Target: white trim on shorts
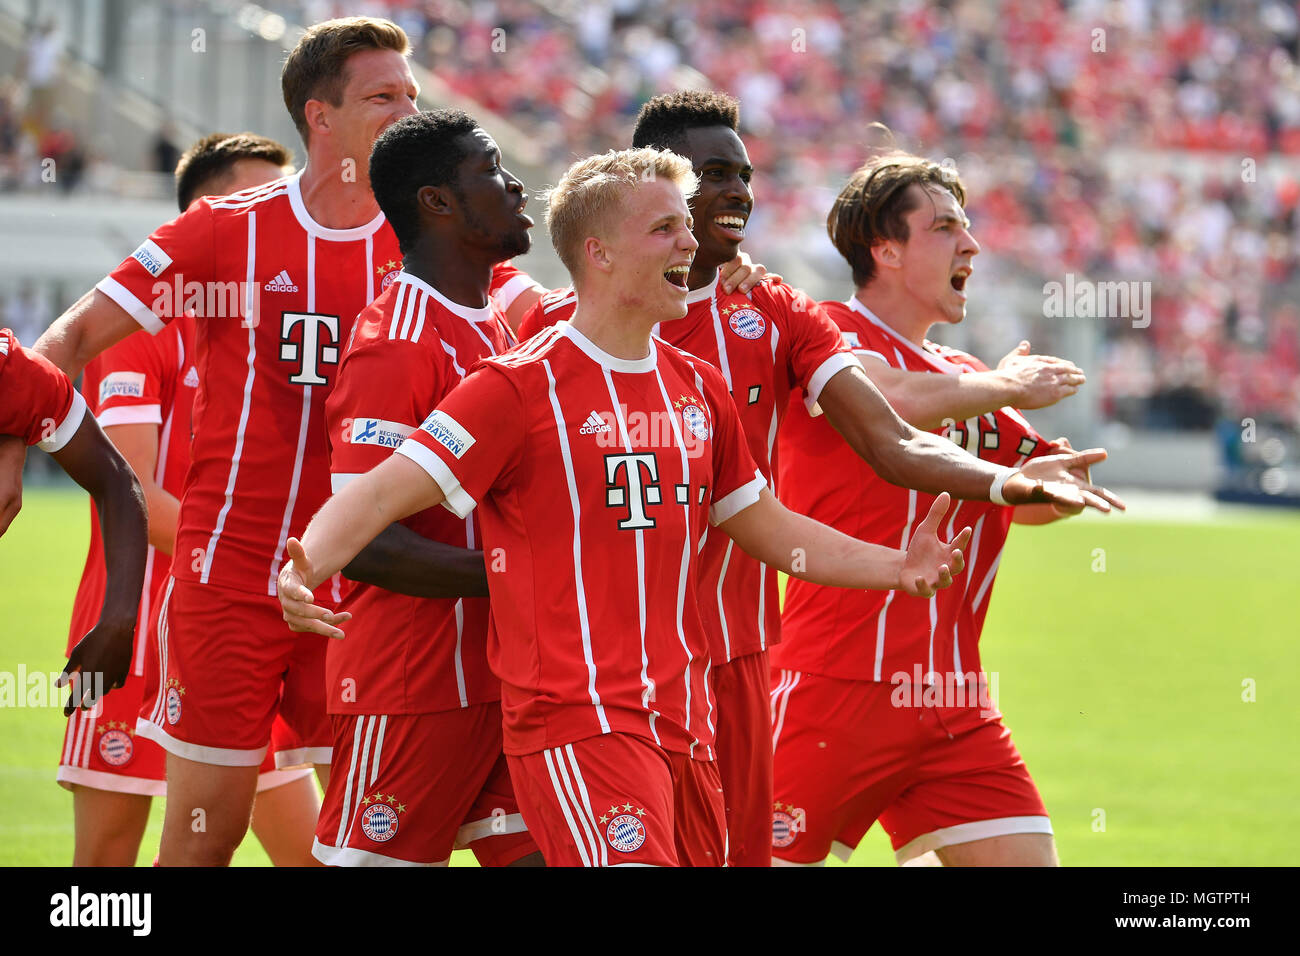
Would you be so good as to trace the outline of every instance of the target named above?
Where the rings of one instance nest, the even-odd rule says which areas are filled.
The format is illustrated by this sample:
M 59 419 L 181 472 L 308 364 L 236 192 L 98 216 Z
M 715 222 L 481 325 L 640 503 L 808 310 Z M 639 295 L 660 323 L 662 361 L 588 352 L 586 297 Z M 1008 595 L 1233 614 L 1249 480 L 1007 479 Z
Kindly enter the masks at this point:
M 313 840 L 312 854 L 315 858 L 326 865 L 335 866 L 364 867 L 448 867 L 449 857 L 438 863 L 421 863 L 389 857 L 374 852 L 351 847 L 339 847 L 323 845 L 317 838 Z
M 1041 815 L 1030 815 L 998 818 L 970 822 L 935 830 L 919 836 L 895 851 L 896 860 L 901 865 L 911 859 L 927 852 L 948 846 L 1001 836 L 1025 833 L 1037 833 L 1053 835 L 1049 817 Z
M 278 788 L 304 778 L 312 777 L 316 771 L 310 767 L 290 769 L 278 769 L 259 773 L 256 789 L 256 794 Z
M 57 771 L 56 780 L 65 789 L 71 790 L 74 785 L 110 792 L 148 796 L 165 796 L 166 784 L 164 780 L 156 780 L 149 778 L 125 775 L 60 764 Z
M 165 750 L 180 757 L 198 762 L 221 766 L 260 766 L 265 757 L 268 745 L 251 750 L 221 748 L 198 745 L 181 740 L 170 735 L 163 728 L 144 717 L 137 717 L 136 734 L 154 741 Z
M 277 770 L 284 770 L 302 766 L 319 764 L 330 765 L 332 761 L 333 746 L 324 747 L 301 747 L 288 750 L 276 751 L 274 757 Z

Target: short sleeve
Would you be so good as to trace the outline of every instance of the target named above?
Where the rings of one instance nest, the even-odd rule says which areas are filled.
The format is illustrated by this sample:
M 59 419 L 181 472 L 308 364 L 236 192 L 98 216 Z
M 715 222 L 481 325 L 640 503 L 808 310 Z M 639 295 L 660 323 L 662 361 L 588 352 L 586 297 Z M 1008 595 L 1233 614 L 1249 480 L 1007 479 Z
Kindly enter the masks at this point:
M 444 491 L 444 506 L 461 518 L 466 517 L 502 477 L 514 470 L 524 452 L 526 406 L 515 382 L 495 364 L 481 363 L 458 385 L 452 389 L 420 426 L 397 450 L 423 468 Z
M 379 465 L 418 428 L 428 412 L 446 392 L 446 376 L 429 348 L 401 339 L 382 339 L 345 354 L 336 385 L 326 405 L 326 420 L 330 442 L 331 491 L 337 492 L 353 479 Z
M 155 231 L 126 259 L 95 286 L 132 316 L 144 329 L 156 334 L 168 323 L 183 313 L 182 302 L 176 302 L 175 288 L 193 281 L 204 282 L 212 279 L 215 247 L 213 213 L 206 199 L 193 204 L 188 210 Z
M 819 304 L 802 292 L 782 285 L 780 288 L 788 300 L 787 306 L 790 365 L 797 385 L 803 389 L 805 406 L 814 418 L 822 413 L 817 403 L 824 385 L 837 373 L 847 367 L 860 365 L 836 324 Z
M 518 296 L 529 289 L 546 290 L 530 276 L 514 265 L 511 260 L 494 266 L 489 292 L 503 314 L 507 311 Z
M 709 520 L 712 525 L 721 524 L 758 501 L 760 493 L 767 485 L 749 450 L 739 415 L 719 373 L 710 368 L 700 372 L 709 403 L 713 411 L 713 439 L 711 444 L 713 475 Z
M 86 404 L 65 374 L 41 355 L 22 347 L 9 330 L 0 330 L 0 434 L 21 436 L 27 445 L 38 445 L 42 450 L 52 453 L 61 450 L 78 430 L 86 412 Z
M 97 383 L 90 396 L 99 424 L 103 427 L 132 424 L 161 424 L 163 398 L 169 382 L 175 382 L 177 356 L 167 348 L 168 342 L 163 336 L 152 336 L 142 331 L 131 335 L 99 355 L 87 366 L 83 383 Z

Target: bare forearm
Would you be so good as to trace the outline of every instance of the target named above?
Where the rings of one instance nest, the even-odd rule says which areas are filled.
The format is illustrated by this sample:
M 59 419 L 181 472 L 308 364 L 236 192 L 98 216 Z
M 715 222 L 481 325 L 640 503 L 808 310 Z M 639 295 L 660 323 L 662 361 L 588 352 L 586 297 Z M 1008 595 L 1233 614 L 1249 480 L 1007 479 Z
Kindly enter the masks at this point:
M 149 543 L 160 552 L 169 555 L 173 553 L 178 522 L 179 502 L 177 498 L 153 482 L 144 482 L 143 487 L 149 522 Z
M 994 411 L 1014 402 L 1016 391 L 1015 384 L 998 371 L 974 372 L 961 375 L 940 375 L 922 372 L 900 372 L 894 370 L 899 379 L 886 383 L 873 376 L 885 397 L 904 420 L 918 429 L 929 431 L 940 427 L 950 421 L 960 421 Z
M 462 548 L 426 538 L 399 522 L 387 527 L 343 568 L 343 576 L 398 593 L 427 598 L 484 597 L 489 594 L 483 551 Z
M 83 337 L 82 333 L 81 316 L 89 310 L 97 291 L 93 289 L 85 294 L 50 325 L 35 343 L 34 350 L 42 354 L 72 379 L 76 378 L 87 363 L 98 353 L 83 354 L 81 348 Z
M 786 508 L 764 490 L 758 503 L 743 511 L 720 526 L 746 553 L 769 566 L 811 583 L 850 588 L 892 589 L 897 587 L 905 558 L 905 552 L 859 540 Z
M 123 463 L 116 473 L 107 478 L 106 487 L 94 497 L 99 518 L 106 568 L 105 596 L 101 611 L 101 620 L 132 620 L 136 617 L 144 582 L 145 561 L 149 536 L 149 523 L 142 491 L 130 468 Z

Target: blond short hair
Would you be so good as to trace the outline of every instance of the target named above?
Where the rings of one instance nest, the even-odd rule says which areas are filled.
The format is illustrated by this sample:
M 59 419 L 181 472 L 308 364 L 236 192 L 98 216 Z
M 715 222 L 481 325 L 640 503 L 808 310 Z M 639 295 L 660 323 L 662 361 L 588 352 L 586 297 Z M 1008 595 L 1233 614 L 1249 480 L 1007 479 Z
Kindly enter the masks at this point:
M 688 203 L 698 190 L 698 180 L 689 161 L 675 153 L 648 147 L 603 153 L 580 160 L 572 165 L 548 194 L 546 220 L 552 242 L 563 264 L 574 278 L 578 276 L 583 258 L 582 250 L 586 239 L 593 236 L 603 238 L 612 224 L 617 220 L 627 197 L 640 182 L 666 179 L 677 183 Z
M 305 116 L 305 104 L 312 99 L 322 100 L 334 106 L 340 105 L 347 78 L 347 61 L 354 54 L 368 49 L 392 50 L 404 56 L 411 52 L 408 38 L 403 29 L 389 20 L 369 17 L 349 17 L 320 22 L 309 28 L 289 54 L 282 70 L 282 92 L 286 107 L 304 143 L 308 143 L 309 132 Z

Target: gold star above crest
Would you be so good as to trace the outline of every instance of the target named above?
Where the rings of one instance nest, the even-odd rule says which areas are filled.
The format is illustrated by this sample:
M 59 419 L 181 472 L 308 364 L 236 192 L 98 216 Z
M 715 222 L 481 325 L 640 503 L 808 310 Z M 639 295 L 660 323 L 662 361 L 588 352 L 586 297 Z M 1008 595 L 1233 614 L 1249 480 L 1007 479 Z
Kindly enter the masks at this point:
M 395 795 L 390 794 L 388 797 L 386 802 L 391 805 L 393 805 L 397 803 Z
M 609 819 L 608 815 L 603 815 L 599 818 L 599 822 L 603 825 L 607 823 Z
M 639 817 L 644 817 L 646 813 L 645 808 L 639 808 L 635 811 Z
M 619 809 L 617 805 L 612 805 L 608 812 L 610 816 L 617 815 Z
M 397 811 L 399 814 L 405 812 L 406 808 L 404 804 L 398 802 L 397 807 Z
M 376 275 L 383 275 L 385 271 L 384 266 L 376 266 Z
M 393 260 L 389 260 L 386 265 L 388 270 L 391 270 L 400 267 L 400 262 Z
M 623 810 L 629 812 L 633 810 L 633 805 L 629 803 L 624 805 Z
M 372 802 L 368 794 L 362 801 L 363 806 L 369 806 Z

